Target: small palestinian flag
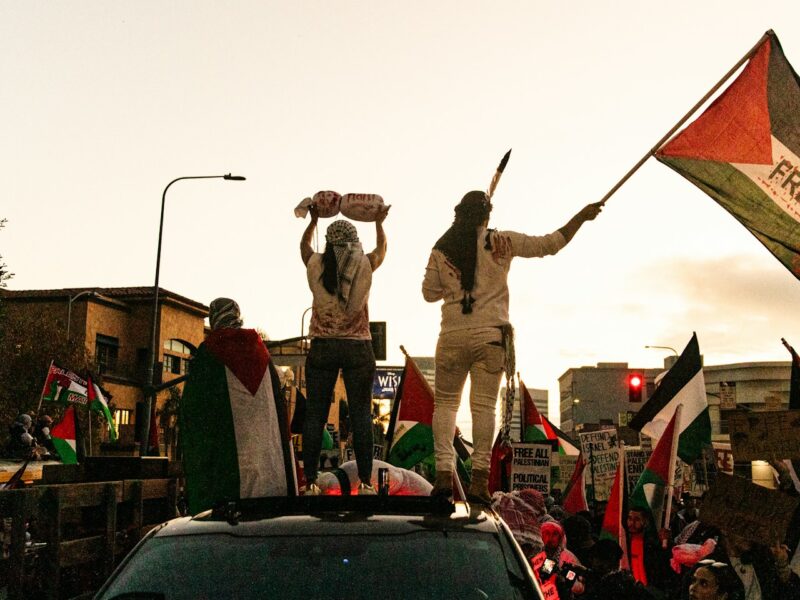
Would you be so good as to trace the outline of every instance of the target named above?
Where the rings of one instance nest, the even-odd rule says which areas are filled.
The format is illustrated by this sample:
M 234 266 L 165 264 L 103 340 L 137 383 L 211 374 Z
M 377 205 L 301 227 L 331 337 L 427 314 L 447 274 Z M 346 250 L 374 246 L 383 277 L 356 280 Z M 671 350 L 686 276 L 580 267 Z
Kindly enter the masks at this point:
M 75 407 L 72 403 L 66 410 L 60 422 L 51 429 L 51 438 L 54 446 L 63 464 L 78 464 L 76 448 L 76 420 Z
M 644 510 L 652 514 L 652 523 L 658 528 L 661 522 L 664 499 L 669 481 L 670 464 L 676 419 L 673 415 L 650 457 L 629 499 L 630 507 Z
M 629 504 L 627 491 L 625 453 L 621 452 L 614 480 L 602 522 L 600 538 L 613 540 L 618 543 L 623 552 L 620 562 L 620 569 L 628 569 L 627 545 L 625 524 Z
M 434 404 L 434 393 L 412 358 L 407 356 L 387 436 L 387 443 L 389 447 L 387 462 L 398 467 L 409 469 L 431 455 L 434 450 L 433 442 L 432 423 Z
M 296 495 L 296 483 L 293 457 L 289 442 L 288 420 L 278 378 L 268 352 L 254 329 L 219 329 L 211 332 L 194 357 L 183 394 L 179 413 L 187 496 L 190 513 L 196 514 L 224 501 L 270 496 Z
M 775 257 L 796 276 L 800 278 L 800 143 L 800 79 L 786 58 L 776 35 L 771 30 L 737 79 L 709 107 L 704 113 L 657 152 L 657 159 L 688 179 L 713 198 L 744 225 Z

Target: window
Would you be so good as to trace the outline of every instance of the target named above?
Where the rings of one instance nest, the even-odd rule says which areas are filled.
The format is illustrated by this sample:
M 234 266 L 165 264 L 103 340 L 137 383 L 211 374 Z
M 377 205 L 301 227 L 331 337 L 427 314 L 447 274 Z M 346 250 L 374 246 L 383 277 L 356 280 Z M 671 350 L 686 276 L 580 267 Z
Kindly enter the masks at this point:
M 114 417 L 115 429 L 119 430 L 120 425 L 130 425 L 131 410 L 125 409 L 116 409 L 114 412 Z
M 176 339 L 171 339 L 164 342 L 164 349 L 175 353 L 189 355 L 193 355 L 195 351 L 194 347 L 186 342 Z
M 100 374 L 109 373 L 113 373 L 117 370 L 117 365 L 119 345 L 119 341 L 117 338 L 108 336 L 101 334 L 96 334 L 96 344 L 95 355 L 97 372 Z
M 168 373 L 179 374 L 181 371 L 181 358 L 173 355 L 164 354 L 163 367 L 163 371 Z

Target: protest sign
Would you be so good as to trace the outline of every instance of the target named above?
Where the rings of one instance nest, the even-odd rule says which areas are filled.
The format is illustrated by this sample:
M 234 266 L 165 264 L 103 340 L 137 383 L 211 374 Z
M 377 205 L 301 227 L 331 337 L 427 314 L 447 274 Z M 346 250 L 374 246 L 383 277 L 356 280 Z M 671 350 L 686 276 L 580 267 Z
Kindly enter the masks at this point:
M 718 528 L 727 535 L 736 535 L 767 545 L 784 540 L 794 513 L 800 503 L 800 499 L 789 496 L 779 491 L 769 489 L 753 483 L 743 478 L 719 473 L 716 481 L 705 496 L 700 517 L 701 521 Z
M 615 428 L 579 434 L 583 455 L 588 460 L 589 468 L 587 475 L 587 483 L 593 484 L 594 501 L 607 501 L 610 496 L 610 491 L 615 477 L 618 461 L 617 434 Z
M 718 442 L 714 441 L 712 444 L 714 455 L 716 470 L 721 473 L 725 473 L 729 475 L 733 475 L 734 469 L 734 460 L 731 448 L 731 444 L 726 442 Z
M 570 482 L 578 460 L 578 455 L 560 455 L 559 458 L 560 463 L 559 470 L 559 477 L 557 482 L 553 481 L 553 487 L 559 487 L 562 491 L 566 490 Z
M 513 491 L 532 487 L 546 496 L 550 493 L 550 462 L 552 449 L 549 443 L 540 444 L 536 443 L 516 443 L 512 445 L 513 453 L 511 471 L 511 485 Z
M 800 410 L 785 410 L 769 412 L 728 412 L 728 420 L 732 450 L 737 461 L 800 459 Z
M 632 493 L 652 453 L 651 450 L 642 449 L 641 447 L 626 447 L 625 450 L 627 483 L 628 493 Z

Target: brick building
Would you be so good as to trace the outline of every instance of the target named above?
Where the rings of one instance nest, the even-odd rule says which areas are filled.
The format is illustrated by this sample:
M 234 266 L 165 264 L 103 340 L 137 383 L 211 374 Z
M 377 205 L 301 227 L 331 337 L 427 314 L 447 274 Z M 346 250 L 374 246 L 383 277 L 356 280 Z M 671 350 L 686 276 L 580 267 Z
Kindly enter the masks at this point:
M 73 288 L 53 290 L 2 290 L 2 299 L 9 318 L 25 314 L 68 333 L 71 340 L 82 342 L 92 360 L 96 374 L 102 375 L 102 386 L 111 393 L 116 420 L 122 437 L 132 436 L 132 427 L 135 423 L 136 408 L 144 399 L 153 312 L 153 287 L 124 287 L 120 288 Z M 208 313 L 208 306 L 159 287 L 159 300 L 157 329 L 156 384 L 183 375 L 195 350 L 205 338 L 205 319 Z M 162 406 L 169 393 L 161 392 L 157 405 Z

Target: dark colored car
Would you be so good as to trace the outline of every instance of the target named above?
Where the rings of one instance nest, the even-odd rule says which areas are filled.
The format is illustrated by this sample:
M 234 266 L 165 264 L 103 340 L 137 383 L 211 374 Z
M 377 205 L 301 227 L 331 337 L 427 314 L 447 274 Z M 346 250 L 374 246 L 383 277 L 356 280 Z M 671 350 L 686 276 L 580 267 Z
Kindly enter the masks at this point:
M 264 499 L 230 504 L 224 508 L 170 521 L 152 530 L 123 561 L 95 597 L 99 599 L 146 598 L 182 599 L 223 598 L 331 599 L 366 600 L 437 598 L 473 600 L 500 599 L 542 599 L 530 567 L 504 522 L 492 510 L 420 497 L 318 497 Z

